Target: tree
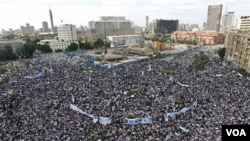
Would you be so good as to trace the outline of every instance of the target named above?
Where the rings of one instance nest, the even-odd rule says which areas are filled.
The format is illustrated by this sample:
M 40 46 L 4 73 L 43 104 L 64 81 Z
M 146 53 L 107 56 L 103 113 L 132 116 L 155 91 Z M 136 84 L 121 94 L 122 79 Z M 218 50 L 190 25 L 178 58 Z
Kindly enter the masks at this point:
M 36 45 L 35 45 L 31 43 L 25 43 L 24 46 L 24 54 L 26 58 L 32 58 L 33 57 L 33 53 L 34 53 L 36 49 Z
M 155 36 L 151 38 L 151 41 L 155 42 L 153 41 L 159 41 L 159 38 L 156 36 Z
M 243 68 L 238 68 L 237 71 L 239 73 L 245 77 L 249 75 L 249 73 Z
M 162 43 L 166 42 L 167 40 L 165 38 L 161 38 L 159 41 Z
M 6 59 L 6 55 L 7 55 L 5 50 L 3 49 L 5 48 L 0 48 L 0 60 L 1 60 L 5 61 Z
M 111 47 L 111 43 L 107 42 L 106 43 L 106 47 L 110 48 Z
M 78 44 L 74 43 L 71 43 L 69 47 L 66 49 L 69 51 L 74 51 L 78 49 Z
M 17 59 L 17 57 L 15 53 L 13 51 L 11 46 L 9 45 L 5 45 L 4 47 L 0 49 L 0 60 L 6 61 L 4 60 L 13 60 Z
M 100 47 L 104 46 L 104 42 L 99 38 L 94 42 L 94 46 L 97 48 L 101 48 Z
M 199 52 L 199 54 L 195 54 L 194 59 L 194 63 L 193 61 L 192 67 L 194 67 L 196 69 L 204 69 L 204 68 L 207 63 L 209 59 L 207 55 L 204 54 L 204 52 Z M 189 69 L 191 69 L 190 67 Z
M 43 52 L 43 53 L 47 53 L 52 52 L 52 50 L 49 45 L 45 43 L 44 45 L 37 45 L 37 49 Z
M 224 57 L 226 52 L 226 48 L 224 46 L 223 48 L 219 48 L 217 51 L 218 54 L 223 61 L 224 59 Z
M 88 49 L 92 49 L 93 47 L 91 43 L 87 41 L 85 43 L 85 48 Z
M 17 57 L 14 53 L 12 49 L 12 46 L 8 45 L 6 45 L 5 47 L 4 45 L 5 52 L 6 50 L 7 58 L 5 59 L 9 60 L 13 60 L 18 58 Z
M 24 54 L 26 58 L 32 58 L 33 56 L 33 54 L 37 48 L 40 48 L 37 46 L 40 46 L 36 43 L 40 42 L 40 39 L 36 38 L 32 40 L 28 37 L 26 38 L 26 42 L 23 47 L 24 47 Z

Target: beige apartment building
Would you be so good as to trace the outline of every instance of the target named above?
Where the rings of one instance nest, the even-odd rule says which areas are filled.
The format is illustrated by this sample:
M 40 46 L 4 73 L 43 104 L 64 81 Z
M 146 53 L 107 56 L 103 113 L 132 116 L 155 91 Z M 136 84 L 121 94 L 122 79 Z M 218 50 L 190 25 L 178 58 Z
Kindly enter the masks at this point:
M 250 30 L 235 30 L 231 31 L 227 34 L 224 45 L 226 48 L 226 56 L 227 60 L 231 60 L 237 64 L 239 66 L 247 70 L 248 71 L 250 71 Z
M 27 22 L 26 26 L 22 26 L 20 27 L 21 31 L 21 36 L 35 36 L 35 31 L 34 26 L 30 26 Z
M 212 32 L 208 32 L 192 31 L 176 31 L 171 34 L 171 39 L 176 41 L 177 40 L 193 40 L 198 42 L 199 43 L 212 44 L 216 44 L 221 43 L 222 40 L 224 35 L 222 33 Z

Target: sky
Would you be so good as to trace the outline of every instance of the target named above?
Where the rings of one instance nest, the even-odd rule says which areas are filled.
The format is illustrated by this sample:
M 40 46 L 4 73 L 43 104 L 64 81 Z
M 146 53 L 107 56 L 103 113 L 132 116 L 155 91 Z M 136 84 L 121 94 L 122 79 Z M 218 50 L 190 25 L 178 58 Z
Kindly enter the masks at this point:
M 124 16 L 128 19 L 134 22 L 134 25 L 141 26 L 145 26 L 145 16 L 149 16 L 149 22 L 155 19 L 165 19 L 169 20 L 174 19 L 178 19 L 180 24 L 181 23 L 198 24 L 200 27 L 205 21 L 206 23 L 208 5 L 212 5 L 223 4 L 223 15 L 226 11 L 235 11 L 235 17 L 246 15 L 250 15 L 250 0 L 0 0 L 0 30 L 3 29 L 8 30 L 9 28 L 16 29 L 20 28 L 21 25 L 25 25 L 28 23 L 38 29 L 42 27 L 42 22 L 47 21 L 50 28 L 49 5 L 50 5 L 53 15 L 54 25 L 57 26 L 63 24 L 73 24 L 79 27 L 80 25 L 87 26 L 89 21 L 94 20 L 99 20 L 100 16 Z

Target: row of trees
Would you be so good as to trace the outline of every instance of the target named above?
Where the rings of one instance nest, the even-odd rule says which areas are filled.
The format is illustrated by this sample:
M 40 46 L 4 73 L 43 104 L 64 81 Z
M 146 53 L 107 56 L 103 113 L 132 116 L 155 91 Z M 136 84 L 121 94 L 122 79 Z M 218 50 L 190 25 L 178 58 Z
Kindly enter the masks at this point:
M 167 39 L 163 37 L 153 36 L 151 39 L 152 42 L 157 41 L 162 42 L 162 43 L 167 41 Z
M 14 53 L 13 52 L 12 47 L 10 45 L 6 45 L 2 48 L 0 48 L 0 59 L 1 61 L 10 60 L 14 60 L 18 58 L 16 54 Z
M 92 43 L 93 42 L 85 41 L 85 43 L 84 43 L 80 41 L 77 43 L 79 44 L 75 43 L 71 43 L 70 46 L 65 50 L 70 51 L 74 51 L 78 49 L 78 45 L 79 45 L 79 49 L 83 50 L 86 49 L 102 48 L 106 46 L 106 47 L 110 47 L 111 44 L 107 42 L 106 43 L 105 45 L 104 41 L 99 38 L 94 42 Z
M 197 41 L 193 40 L 187 40 L 183 39 L 185 40 L 175 40 L 177 41 L 173 40 L 173 42 L 175 42 L 183 44 L 188 44 L 197 45 Z

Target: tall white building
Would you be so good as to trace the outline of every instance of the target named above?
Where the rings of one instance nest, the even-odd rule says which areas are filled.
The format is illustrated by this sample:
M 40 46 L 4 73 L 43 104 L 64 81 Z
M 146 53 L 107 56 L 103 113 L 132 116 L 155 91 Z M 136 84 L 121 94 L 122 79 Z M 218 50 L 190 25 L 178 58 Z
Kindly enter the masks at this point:
M 76 25 L 68 24 L 65 24 L 58 26 L 58 35 L 59 41 L 72 42 L 76 42 L 77 40 L 77 38 Z
M 206 30 L 209 31 L 214 31 L 219 32 L 220 30 L 220 24 L 222 12 L 222 4 L 218 5 L 210 5 L 208 6 L 207 21 L 207 25 Z
M 222 25 L 224 28 L 224 32 L 228 32 L 229 30 L 233 29 L 233 28 L 234 14 L 235 16 L 234 12 L 230 12 L 226 13 L 223 17 L 222 21 Z
M 250 29 L 250 16 L 241 16 L 237 19 L 237 23 L 236 28 L 239 29 L 244 29 L 242 30 L 246 29 Z

